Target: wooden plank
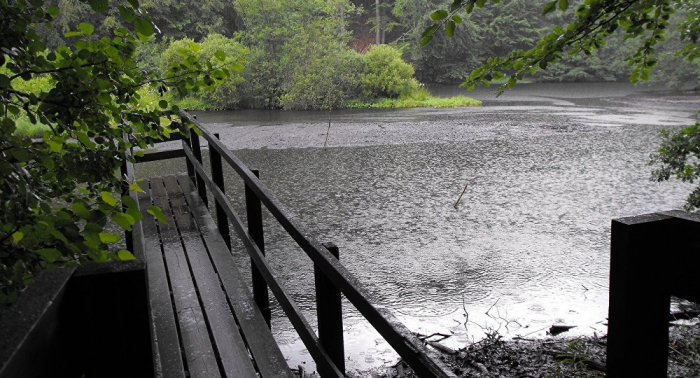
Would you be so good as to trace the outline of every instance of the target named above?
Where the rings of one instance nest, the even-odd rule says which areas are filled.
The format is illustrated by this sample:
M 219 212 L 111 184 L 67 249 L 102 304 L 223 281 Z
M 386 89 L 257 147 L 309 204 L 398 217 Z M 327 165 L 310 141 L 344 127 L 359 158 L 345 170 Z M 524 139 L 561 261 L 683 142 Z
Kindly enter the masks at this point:
M 151 320 L 151 335 L 153 343 L 154 368 L 156 377 L 185 377 L 185 370 L 181 352 L 177 328 L 166 270 L 164 263 L 160 240 L 154 217 L 147 213 L 147 208 L 151 205 L 150 188 L 145 182 L 141 186 L 145 193 L 139 193 L 139 206 L 143 215 L 141 222 L 144 235 L 144 248 L 149 304 L 149 309 Z
M 182 174 L 178 179 L 186 195 L 187 201 L 199 228 L 212 260 L 220 278 L 245 338 L 262 377 L 294 377 L 270 332 L 261 311 L 256 307 L 246 284 L 238 270 L 232 256 L 227 250 L 226 245 L 219 232 L 205 205 L 192 188 L 190 178 Z
M 199 232 L 189 213 L 182 211 L 175 211 L 175 218 L 183 243 L 193 276 L 209 326 L 213 330 L 212 334 L 225 376 L 230 377 L 256 377 L 256 373 L 248 352 L 228 303 Z M 164 179 L 165 186 L 171 200 L 172 209 L 188 208 L 175 176 L 170 176 Z M 224 246 L 225 252 L 229 250 Z M 189 182 L 189 177 L 184 178 Z
M 202 135 L 209 143 L 209 148 L 214 148 L 256 194 L 281 225 L 320 269 L 373 326 L 395 350 L 414 370 L 420 377 L 457 377 L 444 363 L 430 357 L 426 348 L 389 310 L 373 303 L 372 296 L 348 270 L 341 264 L 308 232 L 303 229 L 297 220 L 241 161 L 195 119 L 185 111 L 181 111 L 180 115 L 195 125 L 202 131 Z M 240 237 L 246 242 L 246 247 L 252 258 L 257 259 L 257 246 L 247 244 L 248 239 L 244 229 L 238 229 L 239 218 L 233 219 L 230 213 L 231 221 Z M 216 198 L 230 206 L 230 202 L 219 192 L 210 181 L 206 183 Z M 195 160 L 191 151 L 185 149 L 188 159 Z M 196 170 L 205 172 L 201 165 L 193 164 Z M 232 207 L 224 210 L 233 212 Z
M 176 149 L 170 150 L 159 151 L 148 153 L 146 153 L 142 156 L 135 155 L 134 158 L 136 163 L 140 163 L 147 162 L 170 159 L 175 158 L 185 157 L 184 151 L 181 149 Z
M 190 377 L 220 377 L 220 372 L 207 327 L 194 284 L 190 275 L 189 267 L 172 213 L 184 212 L 188 210 L 181 207 L 170 208 L 166 191 L 161 179 L 151 179 L 151 191 L 155 206 L 160 207 L 168 220 L 168 224 L 159 224 L 160 232 L 166 264 L 178 321 L 183 348 Z

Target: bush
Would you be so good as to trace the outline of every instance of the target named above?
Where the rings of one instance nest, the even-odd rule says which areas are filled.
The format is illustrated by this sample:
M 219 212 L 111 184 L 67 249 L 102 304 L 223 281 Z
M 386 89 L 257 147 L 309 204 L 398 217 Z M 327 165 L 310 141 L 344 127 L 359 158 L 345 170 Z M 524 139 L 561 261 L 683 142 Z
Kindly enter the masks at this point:
M 285 92 L 282 96 L 281 102 L 284 109 L 334 109 L 346 107 L 348 100 L 358 96 L 360 87 L 359 76 L 363 66 L 362 56 L 356 52 L 344 46 L 340 46 L 335 49 L 323 51 L 315 57 L 306 57 L 306 65 L 293 65 L 293 72 L 283 86 Z
M 165 72 L 172 67 L 178 67 L 188 55 L 193 59 L 197 59 L 205 65 L 209 64 L 215 67 L 224 65 L 228 70 L 230 75 L 217 86 L 213 86 L 207 91 L 195 93 L 193 97 L 188 102 L 196 105 L 200 99 L 206 109 L 230 109 L 236 107 L 242 99 L 237 88 L 245 80 L 240 73 L 243 69 L 243 58 L 247 53 L 247 49 L 240 43 L 234 39 L 228 38 L 218 34 L 210 34 L 199 43 L 195 43 L 192 39 L 186 38 L 172 41 L 162 54 L 160 60 L 160 70 Z
M 394 98 L 404 95 L 408 95 L 417 88 L 417 82 L 413 79 L 414 71 L 413 67 L 402 59 L 399 50 L 389 45 L 376 45 L 371 47 L 364 57 L 365 65 L 364 69 L 360 76 L 360 80 L 363 88 L 363 94 L 367 97 L 373 98 L 384 97 Z

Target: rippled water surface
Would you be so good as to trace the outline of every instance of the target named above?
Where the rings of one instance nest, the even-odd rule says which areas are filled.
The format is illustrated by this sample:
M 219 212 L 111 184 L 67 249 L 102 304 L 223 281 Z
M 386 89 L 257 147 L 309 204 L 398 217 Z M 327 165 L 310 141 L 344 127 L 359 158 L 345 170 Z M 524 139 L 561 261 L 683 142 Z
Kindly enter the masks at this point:
M 693 123 L 700 100 L 699 95 L 643 90 L 624 84 L 524 85 L 496 100 L 486 89 L 473 95 L 485 101 L 482 107 L 437 110 L 427 109 L 334 112 L 327 141 L 328 112 L 230 112 L 198 113 L 199 118 L 250 166 L 260 169 L 262 180 L 321 242 L 331 241 L 339 246 L 343 264 L 375 295 L 376 302 L 390 309 L 415 332 L 454 334 L 446 344 L 460 347 L 494 330 L 504 335 L 541 336 L 554 322 L 575 325 L 578 333 L 606 332 L 610 223 L 613 218 L 681 207 L 690 187 L 679 183 L 657 183 L 649 180 L 648 158 L 658 143 L 659 130 Z M 315 321 L 312 271 L 309 259 L 267 218 L 266 243 L 271 262 L 314 325 Z M 348 367 L 355 370 L 381 365 L 396 359 L 390 347 L 350 310 L 345 321 Z M 292 366 L 313 363 L 287 321 L 276 318 L 272 327 Z M 241 184 L 229 171 L 228 186 L 235 201 L 241 203 Z M 170 167 L 161 163 L 144 167 L 160 174 Z M 467 189 L 457 209 L 452 206 L 466 185 Z

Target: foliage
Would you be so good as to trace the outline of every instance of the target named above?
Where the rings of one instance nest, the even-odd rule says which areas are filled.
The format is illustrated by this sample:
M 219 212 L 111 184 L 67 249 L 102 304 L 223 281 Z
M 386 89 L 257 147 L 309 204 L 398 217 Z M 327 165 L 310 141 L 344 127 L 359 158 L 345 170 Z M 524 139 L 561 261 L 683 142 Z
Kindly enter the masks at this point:
M 230 35 L 238 28 L 237 17 L 231 2 L 216 0 L 198 1 L 144 0 L 139 3 L 139 11 L 143 14 L 147 14 L 152 23 L 155 32 L 152 38 L 156 40 L 189 37 L 198 40 L 211 33 Z M 113 31 L 128 24 L 122 16 L 118 6 L 104 6 L 104 12 L 94 12 L 90 2 L 73 0 L 46 0 L 45 5 L 58 7 L 62 11 L 53 18 L 51 28 L 40 27 L 38 30 L 49 47 L 54 48 L 67 43 L 64 33 L 77 29 L 77 25 L 81 23 L 89 23 L 95 27 L 93 37 L 97 39 L 104 36 L 108 37 L 112 35 Z M 108 4 L 107 0 L 103 0 L 103 4 Z
M 192 39 L 186 38 L 172 41 L 160 56 L 160 72 L 166 72 L 173 67 L 177 66 L 187 59 L 197 59 L 201 65 L 209 65 L 213 66 L 221 62 L 235 72 L 226 78 L 215 88 L 211 91 L 194 92 L 193 97 L 200 100 L 209 109 L 229 109 L 235 107 L 241 99 L 237 87 L 244 81 L 243 77 L 239 72 L 243 70 L 244 57 L 248 50 L 237 41 L 218 34 L 210 34 L 199 43 L 195 43 Z
M 534 73 L 561 59 L 564 52 L 570 55 L 581 54 L 587 55 L 605 45 L 607 38 L 618 29 L 622 30 L 624 40 L 641 38 L 642 42 L 635 52 L 629 56 L 626 61 L 632 68 L 630 81 L 648 80 L 650 71 L 657 65 L 656 48 L 658 43 L 665 41 L 670 18 L 674 11 L 673 4 L 679 7 L 696 3 L 696 0 L 675 0 L 653 1 L 644 0 L 618 1 L 586 0 L 576 8 L 574 20 L 564 27 L 556 25 L 551 32 L 542 37 L 536 45 L 526 50 L 514 50 L 505 57 L 490 58 L 486 63 L 472 72 L 463 85 L 472 88 L 477 84 L 489 85 L 492 80 L 508 77 L 508 82 L 499 88 L 499 94 L 507 87 L 511 87 L 525 75 Z M 423 32 L 422 44 L 428 43 L 439 28 L 444 25 L 447 34 L 452 35 L 457 24 L 462 22 L 459 14 L 463 11 L 469 14 L 476 8 L 483 8 L 487 0 L 455 0 L 448 10 L 441 9 L 432 13 L 431 17 L 435 22 Z M 685 34 L 683 38 L 688 42 L 684 48 L 684 55 L 690 57 L 696 56 L 699 52 L 693 38 L 697 38 L 696 31 Z M 569 7 L 569 0 L 552 0 L 545 5 L 542 14 L 549 14 L 558 9 L 565 12 Z M 690 11 L 687 21 L 690 25 L 697 24 L 697 17 L 693 18 Z
M 358 67 L 358 60 L 346 45 L 350 37 L 345 31 L 345 15 L 353 13 L 353 6 L 346 0 L 239 0 L 233 3 L 245 26 L 243 39 L 250 48 L 249 63 L 244 73 L 245 83 L 241 88 L 246 99 L 245 106 L 268 108 L 324 108 L 338 106 L 354 91 L 355 84 L 353 76 Z
M 296 61 L 301 63 L 292 66 L 292 74 L 284 85 L 284 93 L 281 99 L 282 106 L 286 109 L 334 109 L 346 107 L 348 100 L 358 96 L 360 87 L 359 76 L 365 63 L 363 57 L 357 53 L 338 44 L 335 49 L 331 51 L 319 49 L 311 40 L 307 42 L 308 49 L 301 50 L 305 55 L 305 59 Z
M 564 26 L 555 25 L 552 31 L 542 37 L 536 45 L 526 50 L 514 50 L 503 58 L 497 57 L 489 58 L 486 63 L 473 70 L 463 85 L 472 89 L 478 84 L 489 85 L 492 81 L 507 78 L 507 82 L 499 87 L 498 94 L 502 93 L 505 88 L 514 86 L 524 75 L 534 73 L 562 60 L 564 52 L 570 56 L 581 54 L 588 56 L 605 45 L 616 31 L 621 32 L 623 41 L 638 40 L 637 48 L 628 54 L 626 61 L 631 68 L 630 81 L 635 82 L 649 80 L 652 69 L 656 67 L 660 60 L 658 48 L 665 43 L 670 33 L 676 44 L 671 46 L 677 57 L 682 57 L 693 64 L 700 56 L 700 2 L 696 0 L 663 0 L 659 1 L 643 0 L 585 0 L 575 8 L 573 19 Z M 700 177 L 700 168 L 698 164 L 700 140 L 700 122 L 675 132 L 664 131 L 661 135 L 663 140 L 656 154 L 652 156 L 650 164 L 661 164 L 652 174 L 653 179 L 664 181 L 674 177 L 683 181 L 693 182 Z M 461 11 L 471 14 L 475 8 L 483 8 L 488 0 L 454 0 L 448 9 L 439 9 L 430 14 L 434 23 L 423 31 L 421 44 L 428 44 L 439 27 L 444 27 L 448 36 L 454 35 L 455 26 L 462 22 Z M 542 14 L 549 14 L 558 9 L 565 13 L 569 7 L 569 0 L 551 0 L 544 6 Z M 686 210 L 697 209 L 700 205 L 700 186 L 687 197 Z M 675 24 L 678 28 L 673 32 L 669 33 L 670 21 L 677 10 L 684 18 Z M 689 75 L 697 78 L 698 71 L 694 69 Z M 682 71 L 678 76 L 684 77 Z
M 418 91 L 419 93 L 410 95 L 402 96 L 398 98 L 381 98 L 370 101 L 350 100 L 347 106 L 349 108 L 367 108 L 392 109 L 422 107 L 442 108 L 446 108 L 470 106 L 474 106 L 481 105 L 481 101 L 464 96 L 458 96 L 447 98 L 441 98 L 432 96 L 426 93 L 420 93 L 426 90 L 423 89 Z
M 82 22 L 63 35 L 68 44 L 50 48 L 42 41 L 41 30 L 52 30 L 54 21 L 61 13 L 61 8 L 38 1 L 0 1 L 0 66 L 4 66 L 0 79 L 0 242 L 0 308 L 7 306 L 40 269 L 88 261 L 122 260 L 134 258 L 127 250 L 110 250 L 121 237 L 104 229 L 109 222 L 128 231 L 141 215 L 136 203 L 128 195 L 128 190 L 140 190 L 137 183 L 129 182 L 117 172 L 126 159 L 126 152 L 133 146 L 147 147 L 146 136 L 158 138 L 178 128 L 176 121 L 166 128 L 162 127 L 163 110 L 178 111 L 165 100 L 158 101 L 158 109 L 145 109 L 139 105 L 139 88 L 150 87 L 160 94 L 172 88 L 183 95 L 201 88 L 211 88 L 230 74 L 223 65 L 202 64 L 194 57 L 188 57 L 180 64 L 171 66 L 163 79 L 140 71 L 133 61 L 137 40 L 154 34 L 152 20 L 139 11 L 136 0 L 110 5 L 106 0 L 88 0 L 91 11 L 101 15 L 119 13 L 121 21 L 135 29 L 116 28 L 112 37 L 94 38 L 95 26 Z M 23 117 L 33 124 L 40 123 L 49 127 L 39 142 L 16 132 L 18 120 Z M 148 211 L 159 215 L 157 207 Z M 216 54 L 222 63 L 224 55 Z
M 374 45 L 365 55 L 365 62 L 366 66 L 360 76 L 360 80 L 363 88 L 363 94 L 367 97 L 373 98 L 382 97 L 396 98 L 402 95 L 407 95 L 417 88 L 418 82 L 413 78 L 414 70 L 411 65 L 403 61 L 401 54 L 397 49 L 389 45 Z
M 663 130 L 661 134 L 662 138 L 662 142 L 656 154 L 652 156 L 650 164 L 657 165 L 661 166 L 652 172 L 652 177 L 658 181 L 665 181 L 673 177 L 682 181 L 693 183 L 700 178 L 700 122 L 693 125 L 674 132 Z M 696 187 L 690 194 L 687 199 L 686 210 L 691 210 L 700 208 L 700 187 Z

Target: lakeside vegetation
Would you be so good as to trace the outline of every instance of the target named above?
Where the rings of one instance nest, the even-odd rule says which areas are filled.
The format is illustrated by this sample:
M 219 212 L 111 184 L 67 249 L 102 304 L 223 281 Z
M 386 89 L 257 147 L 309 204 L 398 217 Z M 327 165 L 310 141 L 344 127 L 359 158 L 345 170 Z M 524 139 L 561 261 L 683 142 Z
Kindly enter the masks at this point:
M 185 96 L 180 93 L 159 89 L 156 95 L 183 108 L 206 110 L 248 108 L 321 110 L 364 107 L 459 106 L 472 104 L 465 99 L 412 101 L 423 94 L 415 93 L 420 83 L 454 84 L 461 82 L 475 69 L 489 58 L 503 56 L 512 51 L 530 49 L 554 24 L 563 25 L 575 18 L 572 12 L 553 12 L 543 16 L 538 0 L 511 0 L 498 4 L 487 4 L 478 12 L 467 14 L 460 18 L 461 24 L 450 38 L 436 33 L 429 44 L 420 47 L 422 35 L 432 21 L 431 13 L 447 2 L 436 0 L 239 0 L 231 2 L 215 0 L 202 4 L 187 0 L 176 4 L 142 1 L 140 6 L 152 18 L 155 31 L 150 37 L 137 41 L 133 59 L 140 69 L 162 75 L 172 68 L 183 70 L 183 59 L 197 59 L 203 64 L 227 67 L 230 74 L 212 91 L 199 90 Z M 610 81 L 627 80 L 632 72 L 625 59 L 645 42 L 639 38 L 627 38 L 617 31 L 597 51 L 568 55 L 531 78 L 537 81 Z M 87 3 L 50 1 L 61 7 L 53 29 L 40 30 L 48 48 L 67 42 L 64 32 L 75 30 L 82 21 L 94 25 L 94 38 L 108 36 L 123 24 L 116 7 L 106 9 L 105 14 L 90 13 Z M 650 80 L 672 86 L 697 85 L 700 75 L 700 62 L 686 62 L 675 54 L 682 46 L 679 36 L 683 31 L 679 24 L 688 10 L 682 8 L 671 16 L 667 46 L 659 49 L 659 63 Z

